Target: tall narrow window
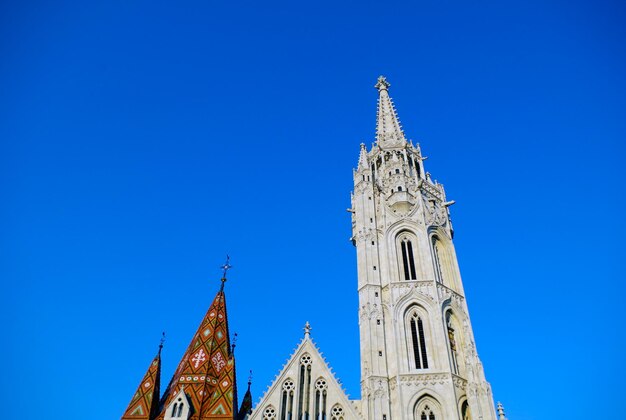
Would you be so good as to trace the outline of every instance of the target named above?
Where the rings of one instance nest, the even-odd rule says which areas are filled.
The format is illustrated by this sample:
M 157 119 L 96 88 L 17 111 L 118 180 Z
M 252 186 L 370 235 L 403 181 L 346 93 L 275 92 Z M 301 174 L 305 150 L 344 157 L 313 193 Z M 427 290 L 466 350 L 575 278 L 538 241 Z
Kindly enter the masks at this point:
M 321 378 L 316 381 L 315 386 L 315 402 L 314 413 L 315 415 L 314 420 L 326 420 L 326 407 L 327 389 L 327 385 L 326 381 L 322 378 Z
M 471 420 L 471 416 L 469 406 L 467 400 L 463 402 L 461 410 L 462 414 L 462 420 Z
M 410 323 L 411 325 L 412 345 L 415 362 L 415 366 L 418 370 L 419 369 L 421 368 L 421 364 L 419 350 L 419 342 L 416 325 L 415 319 L 411 319 Z
M 311 359 L 310 355 L 306 354 L 300 358 L 300 373 L 298 395 L 298 420 L 309 420 L 309 404 L 311 381 Z
M 183 407 L 184 409 L 184 404 L 181 402 L 179 405 L 177 415 L 177 417 L 182 417 Z
M 405 280 L 409 280 L 410 279 L 410 275 L 409 271 L 408 262 L 407 241 L 403 241 L 401 242 L 402 262 Z
M 428 361 L 423 322 L 417 313 L 414 313 L 410 320 L 410 327 L 411 343 L 412 353 L 414 361 L 414 365 L 416 369 L 428 369 Z
M 418 330 L 420 342 L 420 346 L 422 359 L 422 363 L 424 368 L 428 368 L 428 363 L 426 351 L 425 335 L 424 334 L 423 324 L 421 318 L 418 318 Z
M 405 280 L 417 280 L 414 256 L 412 242 L 406 237 L 402 238 L 400 246 L 401 246 L 402 261 L 404 276 Z
M 176 402 L 173 406 L 171 414 L 171 417 L 176 417 L 177 413 L 178 404 Z
M 283 383 L 283 390 L 281 402 L 280 419 L 283 420 L 292 420 L 293 403 L 295 384 L 290 378 Z

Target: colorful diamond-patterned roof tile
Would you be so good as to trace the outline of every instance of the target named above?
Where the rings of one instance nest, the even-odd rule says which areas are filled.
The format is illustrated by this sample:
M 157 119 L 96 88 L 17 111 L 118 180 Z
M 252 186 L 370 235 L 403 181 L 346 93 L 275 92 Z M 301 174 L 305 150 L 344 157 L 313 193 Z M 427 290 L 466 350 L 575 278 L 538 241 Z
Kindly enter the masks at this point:
M 186 394 L 193 408 L 190 420 L 225 419 L 233 419 L 236 413 L 237 402 L 236 398 L 235 367 L 234 357 L 231 352 L 224 291 L 220 289 L 199 326 L 161 400 L 160 414 L 156 419 L 163 419 L 167 408 L 183 386 Z
M 158 411 L 160 389 L 161 353 L 161 346 L 158 353 L 151 363 L 138 388 L 131 400 L 121 420 L 152 420 L 157 415 Z

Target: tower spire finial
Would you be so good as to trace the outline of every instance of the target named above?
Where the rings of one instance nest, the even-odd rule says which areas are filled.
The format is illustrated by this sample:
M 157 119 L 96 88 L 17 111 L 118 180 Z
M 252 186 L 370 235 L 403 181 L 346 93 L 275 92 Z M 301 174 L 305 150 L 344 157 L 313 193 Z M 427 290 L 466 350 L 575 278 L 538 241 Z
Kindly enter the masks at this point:
M 165 338 L 165 332 L 162 332 L 162 336 L 160 341 L 158 353 L 160 356 L 163 346 L 164 346 Z
M 304 329 L 305 338 L 306 338 L 310 337 L 310 333 L 312 329 L 309 322 L 307 320 L 303 329 Z
M 377 82 L 375 86 L 379 91 L 386 90 L 390 87 L 390 83 L 388 82 L 384 76 L 380 75 L 377 80 Z
M 497 408 L 499 420 L 506 420 L 504 409 L 502 403 L 498 401 L 497 406 Z
M 227 271 L 233 267 L 230 263 L 230 257 L 227 253 L 226 258 L 226 262 L 219 268 L 223 269 L 223 274 L 221 280 L 222 284 L 221 285 L 220 291 L 223 291 L 225 282 L 226 282 L 227 278 Z
M 406 146 L 407 142 L 403 132 L 394 106 L 388 91 L 390 84 L 384 76 L 379 76 L 378 80 L 375 86 L 379 92 L 376 130 L 377 138 L 377 144 L 381 147 L 401 147 Z

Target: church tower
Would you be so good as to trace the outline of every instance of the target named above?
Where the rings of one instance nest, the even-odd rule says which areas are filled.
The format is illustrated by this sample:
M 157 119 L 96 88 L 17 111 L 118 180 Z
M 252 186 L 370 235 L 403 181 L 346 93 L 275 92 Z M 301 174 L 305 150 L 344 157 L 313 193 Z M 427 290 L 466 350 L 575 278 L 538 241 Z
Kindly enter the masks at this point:
M 470 419 L 496 420 L 492 394 L 477 354 L 465 296 L 455 254 L 449 208 L 455 202 L 447 200 L 443 186 L 433 180 L 425 169 L 420 147 L 407 140 L 388 92 L 390 85 L 382 75 L 376 84 L 379 94 L 375 143 L 369 151 L 361 144 L 358 166 L 354 173 L 354 190 L 352 196 L 352 239 L 357 251 L 361 366 L 361 414 L 365 419 L 388 420 L 431 420 Z

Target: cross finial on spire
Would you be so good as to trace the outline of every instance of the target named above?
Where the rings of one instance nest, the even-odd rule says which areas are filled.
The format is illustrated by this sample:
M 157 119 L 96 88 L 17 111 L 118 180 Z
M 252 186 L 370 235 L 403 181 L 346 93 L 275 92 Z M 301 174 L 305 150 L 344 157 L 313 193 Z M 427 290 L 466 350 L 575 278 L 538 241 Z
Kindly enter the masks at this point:
M 379 90 L 379 91 L 386 90 L 390 87 L 390 83 L 387 81 L 385 77 L 381 75 L 381 76 L 378 77 L 377 82 L 375 86 L 375 88 Z
M 309 322 L 307 321 L 305 324 L 304 329 L 305 337 L 309 337 L 310 335 L 311 329 L 312 329 Z
M 253 374 L 252 376 L 253 371 L 251 369 L 249 372 L 248 382 L 248 386 L 249 388 L 252 382 Z
M 234 334 L 231 346 L 231 354 L 234 354 L 235 349 L 238 335 L 239 334 L 235 333 Z
M 225 264 L 219 267 L 223 269 L 223 274 L 221 279 L 222 283 L 220 291 L 222 291 L 224 287 L 224 285 L 227 279 L 227 271 L 233 267 L 230 263 L 230 257 L 227 253 Z
M 162 332 L 162 336 L 160 341 L 158 354 L 160 355 L 165 341 L 165 332 Z

